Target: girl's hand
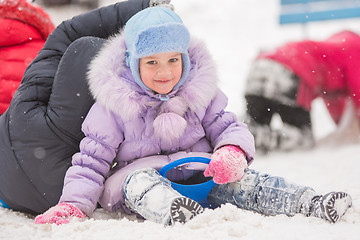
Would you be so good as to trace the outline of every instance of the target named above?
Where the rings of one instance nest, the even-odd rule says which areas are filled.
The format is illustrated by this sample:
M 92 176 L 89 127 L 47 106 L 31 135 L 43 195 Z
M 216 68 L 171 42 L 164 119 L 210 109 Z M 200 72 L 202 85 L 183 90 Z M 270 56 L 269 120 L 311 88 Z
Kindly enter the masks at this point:
M 213 177 L 213 181 L 218 184 L 224 184 L 232 182 L 238 181 L 244 176 L 244 171 L 247 167 L 247 161 L 244 153 L 242 149 L 237 146 L 228 145 L 222 147 L 215 151 L 212 157 L 208 167 L 204 172 L 204 176 L 209 177 L 209 176 Z
M 69 223 L 71 219 L 75 218 L 84 219 L 86 218 L 86 215 L 80 210 L 74 206 L 68 203 L 62 203 L 55 205 L 57 206 L 52 207 L 44 213 L 40 215 L 37 216 L 34 221 L 35 224 L 50 224 L 54 223 L 58 225 L 63 224 Z

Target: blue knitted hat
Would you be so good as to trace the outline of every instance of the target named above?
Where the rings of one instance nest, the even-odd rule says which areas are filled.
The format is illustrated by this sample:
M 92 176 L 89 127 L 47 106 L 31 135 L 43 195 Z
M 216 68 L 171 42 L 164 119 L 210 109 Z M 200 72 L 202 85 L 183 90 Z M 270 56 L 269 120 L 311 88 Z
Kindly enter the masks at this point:
M 190 35 L 187 29 L 178 15 L 170 9 L 161 7 L 150 7 L 139 12 L 129 19 L 125 26 L 124 33 L 127 52 L 126 64 L 131 70 L 137 84 L 144 89 L 150 90 L 141 80 L 139 72 L 139 58 L 145 57 L 159 53 L 170 52 L 178 52 L 182 54 L 183 68 L 182 75 L 178 83 L 174 86 L 174 90 L 183 84 L 187 78 L 190 67 L 190 62 L 187 50 L 190 42 Z

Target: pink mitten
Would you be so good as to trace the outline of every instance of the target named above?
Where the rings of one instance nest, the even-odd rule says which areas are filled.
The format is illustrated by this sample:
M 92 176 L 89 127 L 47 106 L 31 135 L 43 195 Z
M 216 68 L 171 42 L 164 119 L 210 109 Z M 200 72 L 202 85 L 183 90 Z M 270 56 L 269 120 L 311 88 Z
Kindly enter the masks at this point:
M 35 224 L 46 224 L 46 223 L 50 224 L 54 223 L 58 225 L 63 224 L 69 223 L 70 220 L 75 217 L 81 219 L 87 218 L 86 217 L 86 215 L 80 210 L 74 206 L 68 203 L 62 203 L 55 205 L 57 206 L 52 207 L 42 214 L 37 216 L 34 220 Z
M 204 176 L 209 177 L 209 176 L 213 177 L 213 181 L 218 184 L 223 184 L 240 180 L 244 176 L 244 171 L 247 167 L 247 161 L 244 152 L 239 147 L 231 145 L 227 145 L 222 147 L 215 151 L 212 157 L 208 167 L 204 172 Z

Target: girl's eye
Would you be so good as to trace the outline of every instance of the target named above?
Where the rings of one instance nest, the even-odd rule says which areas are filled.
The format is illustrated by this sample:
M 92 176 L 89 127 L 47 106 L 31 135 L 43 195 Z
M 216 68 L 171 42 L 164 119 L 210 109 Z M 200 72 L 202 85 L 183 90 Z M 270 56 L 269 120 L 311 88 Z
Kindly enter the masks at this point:
M 152 65 L 156 64 L 156 61 L 154 60 L 150 61 L 149 61 L 146 63 Z
M 172 58 L 168 61 L 170 62 L 174 62 L 178 61 L 178 58 Z

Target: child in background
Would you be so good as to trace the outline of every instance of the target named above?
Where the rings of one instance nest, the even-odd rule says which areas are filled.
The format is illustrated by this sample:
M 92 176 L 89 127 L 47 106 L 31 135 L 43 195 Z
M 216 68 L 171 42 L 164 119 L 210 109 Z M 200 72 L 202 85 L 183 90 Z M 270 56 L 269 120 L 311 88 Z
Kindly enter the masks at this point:
M 289 42 L 276 48 L 260 53 L 253 62 L 249 71 L 245 93 L 246 102 L 248 107 L 247 114 L 249 121 L 249 129 L 255 136 L 256 149 L 265 152 L 276 150 L 282 150 L 307 149 L 315 146 L 311 117 L 312 104 L 315 99 L 322 99 L 333 121 L 336 125 L 336 130 L 323 138 L 316 141 L 316 144 L 330 144 L 337 146 L 353 142 L 359 142 L 360 130 L 360 82 L 359 78 L 360 48 L 360 37 L 357 33 L 349 31 L 341 31 L 321 41 L 307 40 Z M 273 117 L 276 113 L 280 115 L 282 122 L 281 130 L 274 128 L 272 123 Z
M 157 173 L 165 164 L 184 157 L 197 156 L 212 158 L 206 169 L 194 164 L 188 164 L 172 171 L 168 177 L 171 181 L 184 181 L 190 183 L 194 177 L 212 177 L 216 184 L 209 194 L 208 201 L 215 207 L 227 203 L 231 203 L 241 208 L 269 215 L 285 214 L 291 217 L 297 213 L 321 218 L 331 222 L 337 222 L 351 204 L 351 197 L 345 192 L 332 192 L 322 196 L 309 187 L 289 183 L 285 179 L 264 174 L 248 168 L 253 160 L 254 150 L 253 137 L 244 124 L 237 121 L 235 114 L 224 110 L 227 104 L 227 98 L 218 87 L 215 64 L 203 43 L 192 38 L 178 15 L 166 8 L 155 7 L 143 10 L 132 17 L 127 23 L 124 30 L 109 40 L 97 56 L 91 63 L 88 75 L 90 89 L 96 101 L 90 110 L 82 126 L 85 137 L 80 144 L 80 152 L 73 156 L 72 165 L 66 173 L 62 196 L 58 204 L 35 218 L 35 223 L 67 223 L 73 218 L 83 219 L 91 216 L 98 203 L 106 210 L 115 211 L 121 208 L 128 213 L 136 213 L 149 220 L 166 225 L 187 221 L 202 212 L 202 208 L 197 202 L 182 195 L 173 189 L 168 179 Z

